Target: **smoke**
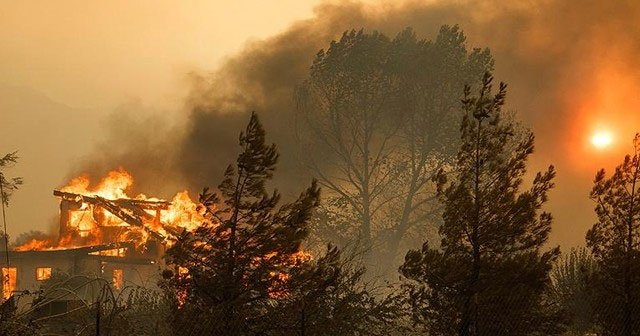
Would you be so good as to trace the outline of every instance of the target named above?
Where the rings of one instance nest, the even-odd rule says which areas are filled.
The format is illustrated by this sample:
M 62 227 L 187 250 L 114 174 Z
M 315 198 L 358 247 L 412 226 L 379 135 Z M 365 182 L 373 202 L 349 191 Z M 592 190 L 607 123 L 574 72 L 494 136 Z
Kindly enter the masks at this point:
M 300 155 L 311 155 L 297 152 L 294 133 L 295 111 L 292 96 L 293 88 L 305 78 L 315 54 L 348 29 L 378 30 L 391 37 L 404 28 L 412 27 L 420 37 L 433 38 L 442 24 L 459 24 L 467 36 L 469 47 L 489 47 L 496 61 L 496 78 L 509 83 L 508 103 L 537 135 L 537 155 L 532 163 L 532 170 L 554 163 L 559 169 L 558 186 L 552 196 L 551 210 L 556 216 L 555 241 L 570 245 L 581 244 L 583 233 L 592 223 L 591 206 L 587 198 L 591 177 L 598 166 L 610 167 L 628 147 L 639 118 L 634 109 L 638 104 L 640 72 L 634 63 L 640 52 L 640 3 L 634 0 L 609 2 L 598 1 L 538 0 L 509 2 L 496 1 L 465 1 L 405 2 L 400 4 L 370 5 L 354 2 L 337 4 L 327 3 L 317 8 L 314 18 L 298 22 L 280 34 L 264 40 L 250 43 L 239 54 L 231 56 L 219 69 L 207 74 L 190 74 L 192 90 L 185 104 L 185 119 L 177 124 L 160 117 L 139 120 L 133 113 L 115 113 L 109 137 L 100 143 L 98 156 L 89 158 L 81 169 L 97 174 L 121 166 L 131 171 L 138 181 L 139 189 L 146 192 L 164 192 L 171 187 L 182 186 L 196 192 L 204 186 L 215 186 L 221 179 L 224 168 L 236 158 L 238 133 L 245 127 L 250 111 L 257 111 L 267 131 L 269 141 L 277 143 L 282 153 L 276 183 L 288 196 L 296 193 L 310 178 L 298 165 Z M 623 144 L 609 155 L 594 155 L 585 144 L 585 134 L 599 127 L 615 127 Z
M 170 113 L 162 113 L 144 106 L 138 101 L 132 101 L 120 106 L 104 120 L 101 126 L 106 132 L 106 138 L 98 140 L 92 155 L 87 158 L 70 173 L 67 180 L 80 175 L 87 175 L 95 184 L 110 171 L 115 169 L 122 168 L 134 173 L 135 179 L 134 185 L 135 191 L 147 194 L 171 196 L 175 194 L 176 190 L 184 189 L 184 183 L 180 183 L 181 178 L 179 165 L 175 158 L 184 136 L 183 123 L 170 117 Z

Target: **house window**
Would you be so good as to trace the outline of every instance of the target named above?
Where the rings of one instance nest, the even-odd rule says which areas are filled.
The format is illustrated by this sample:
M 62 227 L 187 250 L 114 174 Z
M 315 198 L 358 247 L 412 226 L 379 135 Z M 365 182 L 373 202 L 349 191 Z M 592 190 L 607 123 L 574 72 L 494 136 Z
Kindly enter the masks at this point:
M 121 289 L 123 285 L 124 278 L 124 274 L 122 269 L 114 269 L 113 272 L 113 284 L 114 288 L 119 289 Z
M 91 255 L 109 256 L 118 257 L 124 257 L 126 252 L 126 248 L 119 248 L 115 249 L 111 249 L 98 251 L 88 253 Z
M 36 280 L 39 281 L 43 281 L 47 280 L 51 278 L 52 270 L 50 267 L 39 267 L 37 268 L 36 269 Z
M 3 299 L 8 299 L 16 289 L 17 285 L 17 268 L 11 267 L 3 267 L 2 270 L 2 295 Z

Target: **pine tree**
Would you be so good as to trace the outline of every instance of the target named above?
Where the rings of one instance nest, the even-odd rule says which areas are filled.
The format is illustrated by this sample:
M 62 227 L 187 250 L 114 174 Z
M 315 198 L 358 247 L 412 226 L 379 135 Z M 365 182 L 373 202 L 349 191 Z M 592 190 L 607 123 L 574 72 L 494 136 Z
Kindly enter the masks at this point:
M 626 156 L 622 164 L 617 167 L 613 175 L 607 178 L 604 169 L 597 173 L 590 196 L 596 203 L 595 211 L 597 216 L 597 221 L 586 235 L 587 246 L 591 249 L 598 265 L 598 270 L 592 279 L 593 299 L 597 317 L 605 335 L 640 335 L 640 284 L 640 135 L 636 135 L 634 141 L 634 154 Z
M 496 95 L 492 93 L 492 75 L 486 73 L 478 96 L 471 96 L 467 86 L 462 104 L 465 113 L 461 126 L 461 146 L 451 171 L 438 174 L 438 193 L 443 205 L 443 223 L 439 230 L 441 239 L 439 247 L 425 242 L 421 250 L 408 251 L 400 271 L 408 279 L 409 299 L 416 322 L 423 324 L 431 335 L 530 335 L 535 332 L 553 334 L 553 319 L 545 315 L 547 306 L 543 295 L 549 283 L 549 273 L 560 249 L 542 250 L 551 229 L 551 214 L 539 211 L 547 199 L 547 193 L 553 186 L 554 170 L 551 166 L 546 172 L 537 174 L 530 189 L 521 191 L 527 159 L 534 151 L 534 134 L 519 129 L 501 110 L 505 102 L 506 86 L 502 82 Z
M 555 265 L 551 275 L 552 281 L 552 285 L 550 289 L 550 297 L 563 312 L 567 321 L 566 331 L 568 335 L 583 335 L 592 334 L 597 332 L 597 326 L 591 300 L 592 287 L 590 281 L 597 268 L 596 262 L 589 250 L 584 247 L 577 249 L 573 249 L 568 253 L 563 255 Z
M 319 189 L 314 181 L 295 201 L 278 207 L 281 195 L 276 191 L 268 193 L 265 185 L 272 177 L 278 157 L 275 145 L 265 145 L 265 132 L 254 112 L 245 131 L 240 136 L 239 141 L 242 151 L 235 164 L 228 167 L 216 193 L 205 189 L 199 197 L 208 222 L 192 232 L 183 234 L 174 246 L 167 252 L 168 262 L 176 268 L 175 275 L 164 273 L 168 279 L 167 288 L 174 293 L 179 306 L 176 311 L 176 329 L 182 331 L 189 330 L 195 334 L 236 335 L 260 334 L 263 329 L 270 327 L 265 317 L 277 297 L 283 293 L 290 270 L 305 260 L 301 253 L 301 243 L 308 233 L 307 225 L 313 210 L 319 202 Z

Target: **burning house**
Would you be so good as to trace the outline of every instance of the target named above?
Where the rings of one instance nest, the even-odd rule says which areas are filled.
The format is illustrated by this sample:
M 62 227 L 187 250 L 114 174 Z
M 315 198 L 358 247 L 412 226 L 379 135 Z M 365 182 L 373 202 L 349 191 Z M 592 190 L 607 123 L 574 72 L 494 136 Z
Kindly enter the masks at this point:
M 124 170 L 110 172 L 96 187 L 91 187 L 87 177 L 73 179 L 67 186 L 53 192 L 60 202 L 59 231 L 56 239 L 44 240 L 33 239 L 9 251 L 9 264 L 4 257 L 0 264 L 2 268 L 2 298 L 6 299 L 17 294 L 37 291 L 43 283 L 59 272 L 68 276 L 83 275 L 104 279 L 116 290 L 130 285 L 147 287 L 155 285 L 162 263 L 163 252 L 183 230 L 191 230 L 204 220 L 196 203 L 191 200 L 186 192 L 178 193 L 171 202 L 142 195 L 130 198 L 126 193 L 133 183 L 133 178 Z

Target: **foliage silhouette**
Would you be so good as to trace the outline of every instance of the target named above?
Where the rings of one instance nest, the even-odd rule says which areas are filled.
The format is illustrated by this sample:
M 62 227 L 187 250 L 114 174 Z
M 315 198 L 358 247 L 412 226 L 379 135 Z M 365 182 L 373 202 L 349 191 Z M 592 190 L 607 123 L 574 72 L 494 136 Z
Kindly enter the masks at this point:
M 596 175 L 590 196 L 596 203 L 595 210 L 598 220 L 586 234 L 587 245 L 591 250 L 596 260 L 598 269 L 591 279 L 593 291 L 592 297 L 598 322 L 603 330 L 603 335 L 636 335 L 640 334 L 640 269 L 640 135 L 636 134 L 633 142 L 634 148 L 634 155 L 627 155 L 611 176 L 607 177 L 603 168 Z
M 461 146 L 451 171 L 441 170 L 437 176 L 438 194 L 444 206 L 443 223 L 439 231 L 441 239 L 438 247 L 426 241 L 421 250 L 409 250 L 399 271 L 410 280 L 407 287 L 415 321 L 434 335 L 529 335 L 533 333 L 554 334 L 556 316 L 548 315 L 549 305 L 545 295 L 552 264 L 559 254 L 559 248 L 543 251 L 551 228 L 551 214 L 539 210 L 547 200 L 547 193 L 553 186 L 554 168 L 537 174 L 528 190 L 520 191 L 528 157 L 534 150 L 534 137 L 529 131 L 519 135 L 513 122 L 506 120 L 502 111 L 506 95 L 506 85 L 501 83 L 496 94 L 492 93 L 493 76 L 486 72 L 478 96 L 471 96 L 468 86 L 462 101 L 464 115 L 461 126 Z

